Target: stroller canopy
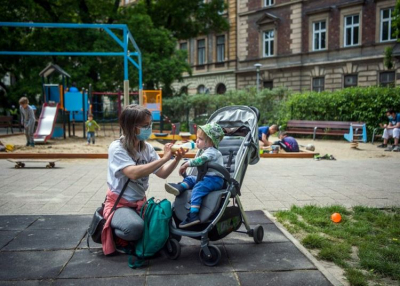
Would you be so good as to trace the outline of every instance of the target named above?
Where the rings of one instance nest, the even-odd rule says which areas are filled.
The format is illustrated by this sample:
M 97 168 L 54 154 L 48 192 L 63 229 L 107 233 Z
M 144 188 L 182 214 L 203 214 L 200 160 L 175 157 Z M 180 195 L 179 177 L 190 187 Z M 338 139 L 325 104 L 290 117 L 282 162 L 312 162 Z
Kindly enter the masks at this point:
M 226 106 L 214 112 L 210 117 L 207 122 L 208 123 L 214 122 L 219 124 L 223 128 L 229 128 L 240 127 L 244 126 L 250 129 L 250 133 L 251 141 L 256 145 L 257 151 L 253 153 L 251 157 L 250 164 L 256 164 L 259 160 L 260 156 L 258 151 L 259 149 L 258 128 L 258 124 L 259 114 L 257 109 L 253 107 L 245 106 Z

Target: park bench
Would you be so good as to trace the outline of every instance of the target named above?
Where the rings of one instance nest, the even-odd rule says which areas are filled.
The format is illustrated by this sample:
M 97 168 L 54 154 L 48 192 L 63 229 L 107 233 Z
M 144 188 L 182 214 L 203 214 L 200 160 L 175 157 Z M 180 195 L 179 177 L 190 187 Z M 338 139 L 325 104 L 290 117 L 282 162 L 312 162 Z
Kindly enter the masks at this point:
M 287 124 L 287 128 L 285 131 L 289 134 L 294 134 L 313 135 L 313 140 L 315 140 L 316 135 L 342 136 L 350 132 L 350 126 L 353 126 L 354 132 L 353 137 L 362 137 L 363 122 L 355 122 L 333 121 L 319 121 L 297 120 L 289 120 Z M 360 140 L 353 140 L 356 141 L 362 141 Z
M 10 128 L 11 132 L 12 134 L 13 132 L 13 117 L 11 116 L 0 116 L 0 128 L 6 128 L 7 130 L 7 135 Z

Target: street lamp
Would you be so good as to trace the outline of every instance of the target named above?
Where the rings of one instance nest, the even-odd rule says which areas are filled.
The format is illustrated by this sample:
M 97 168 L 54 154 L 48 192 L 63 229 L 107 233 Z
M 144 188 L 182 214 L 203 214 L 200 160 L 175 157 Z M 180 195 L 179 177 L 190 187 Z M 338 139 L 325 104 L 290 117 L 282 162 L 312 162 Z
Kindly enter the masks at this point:
M 254 65 L 256 67 L 257 77 L 257 94 L 259 91 L 259 80 L 260 76 L 259 78 L 260 69 L 262 65 L 263 64 L 257 63 Z

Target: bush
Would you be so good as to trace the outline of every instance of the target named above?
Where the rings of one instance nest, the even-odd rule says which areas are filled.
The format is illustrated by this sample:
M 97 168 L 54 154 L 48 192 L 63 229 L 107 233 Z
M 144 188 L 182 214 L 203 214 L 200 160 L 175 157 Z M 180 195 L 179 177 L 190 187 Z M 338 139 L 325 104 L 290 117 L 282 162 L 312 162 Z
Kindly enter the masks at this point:
M 288 88 L 281 87 L 271 90 L 261 90 L 258 94 L 255 88 L 243 90 L 231 91 L 223 95 L 198 94 L 189 96 L 185 95 L 163 99 L 163 113 L 169 117 L 173 122 L 184 122 L 193 121 L 198 124 L 203 124 L 213 112 L 222 107 L 234 105 L 249 105 L 257 107 L 260 112 L 260 118 L 259 125 L 276 124 L 286 127 L 287 121 L 291 119 L 304 120 L 354 121 L 360 121 L 365 122 L 369 133 L 382 122 L 387 122 L 385 110 L 392 106 L 396 111 L 400 111 L 400 87 L 356 87 L 339 90 L 332 92 L 316 92 L 292 93 Z
M 386 111 L 387 107 L 392 107 L 396 110 L 400 110 L 400 87 L 355 87 L 353 88 L 348 88 L 332 92 L 320 92 L 322 93 L 310 92 L 291 94 L 285 104 L 287 112 L 289 112 L 289 116 L 283 116 L 279 118 L 279 123 L 284 127 L 289 119 L 306 120 L 326 120 L 349 121 L 361 121 L 366 123 L 368 131 L 371 132 L 381 122 L 387 122 Z

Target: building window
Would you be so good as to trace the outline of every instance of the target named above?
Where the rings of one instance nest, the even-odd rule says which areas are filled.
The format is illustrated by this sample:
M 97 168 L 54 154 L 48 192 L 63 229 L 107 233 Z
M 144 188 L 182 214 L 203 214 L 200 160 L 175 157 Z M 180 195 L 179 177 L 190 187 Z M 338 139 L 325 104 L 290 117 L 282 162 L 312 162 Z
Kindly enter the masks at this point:
M 354 87 L 357 86 L 358 76 L 356 75 L 345 75 L 344 78 L 344 88 L 350 87 Z
M 314 22 L 313 25 L 313 51 L 325 50 L 326 48 L 326 21 L 320 21 L 318 22 Z
M 188 95 L 188 87 L 186 86 L 182 86 L 180 89 L 180 93 L 181 95 L 184 94 Z
M 180 50 L 187 50 L 187 42 L 183 42 L 181 43 L 180 44 L 180 48 L 179 46 Z
M 273 81 L 264 81 L 263 84 L 263 88 L 266 89 L 272 90 L 273 88 Z
M 203 94 L 208 93 L 208 89 L 202 84 L 198 86 L 197 89 L 197 93 L 199 94 Z
M 218 94 L 225 94 L 227 89 L 225 85 L 226 84 L 220 83 L 217 85 L 216 92 Z
M 224 62 L 225 60 L 225 36 L 223 35 L 217 37 L 216 45 L 217 55 L 217 62 Z
M 266 7 L 274 5 L 274 0 L 264 0 L 264 6 Z
M 393 36 L 392 23 L 392 17 L 394 9 L 395 8 L 389 8 L 387 9 L 383 9 L 381 10 L 380 33 L 381 38 L 380 39 L 381 42 L 392 41 L 397 39 Z
M 385 87 L 386 86 L 394 86 L 395 76 L 395 72 L 393 71 L 389 72 L 384 72 L 380 73 L 380 78 L 379 76 L 380 84 L 380 85 Z
M 312 79 L 312 90 L 318 92 L 324 91 L 324 77 L 317 77 Z
M 265 31 L 263 34 L 263 56 L 265 57 L 269 57 L 274 55 L 274 30 L 268 30 L 270 31 Z
M 358 45 L 359 43 L 359 33 L 360 29 L 359 20 L 359 15 L 352 15 L 350 16 L 346 16 L 344 19 L 345 23 L 344 30 L 344 45 L 345 47 Z
M 197 41 L 197 53 L 198 51 L 197 64 L 200 65 L 204 65 L 205 63 L 205 55 L 206 57 L 205 48 L 205 39 L 202 39 Z

